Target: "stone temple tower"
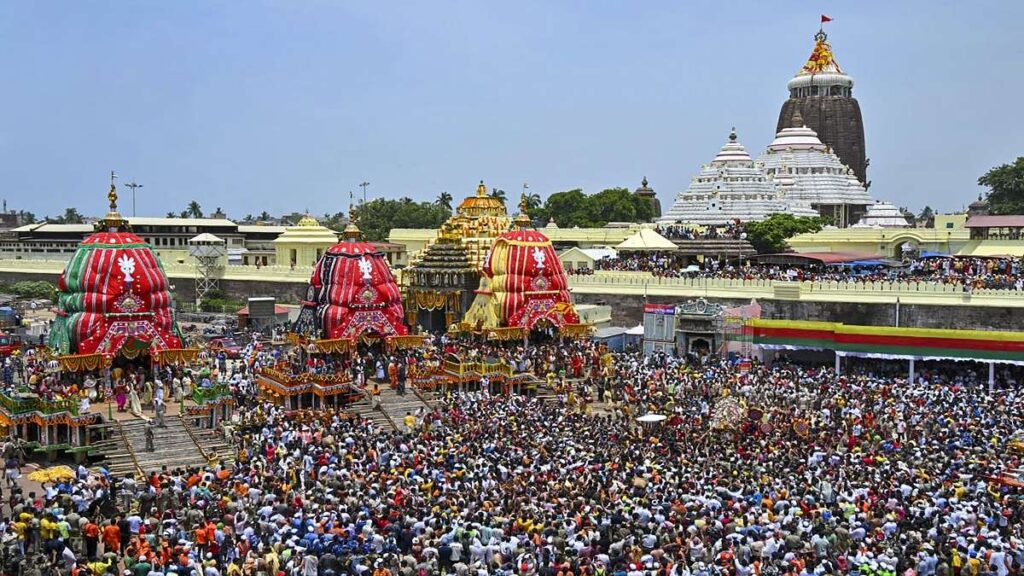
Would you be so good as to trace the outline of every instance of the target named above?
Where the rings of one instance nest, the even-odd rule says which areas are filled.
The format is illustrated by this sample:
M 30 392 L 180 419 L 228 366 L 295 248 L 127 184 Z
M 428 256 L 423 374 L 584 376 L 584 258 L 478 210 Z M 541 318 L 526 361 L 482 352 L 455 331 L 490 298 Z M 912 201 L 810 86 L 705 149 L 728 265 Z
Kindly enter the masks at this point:
M 815 45 L 811 56 L 795 77 L 788 82 L 789 98 L 783 105 L 779 117 L 776 131 L 780 132 L 786 128 L 801 128 L 792 124 L 794 116 L 802 118 L 807 127 L 815 131 L 822 142 L 831 148 L 845 165 L 852 169 L 857 178 L 867 187 L 870 183 L 865 176 L 869 161 L 866 156 L 863 121 L 858 101 L 852 95 L 854 80 L 844 72 L 836 61 L 824 30 L 819 30 L 815 37 Z

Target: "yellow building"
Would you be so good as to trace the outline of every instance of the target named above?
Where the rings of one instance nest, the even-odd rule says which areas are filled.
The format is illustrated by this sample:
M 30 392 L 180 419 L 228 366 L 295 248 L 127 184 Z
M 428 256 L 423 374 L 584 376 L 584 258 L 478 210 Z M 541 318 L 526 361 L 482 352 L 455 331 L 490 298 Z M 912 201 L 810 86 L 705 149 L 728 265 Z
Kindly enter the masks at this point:
M 1019 253 L 1021 248 L 1017 248 L 1017 252 L 986 252 L 994 246 L 986 246 L 984 242 L 971 239 L 970 231 L 965 226 L 966 214 L 945 215 L 936 215 L 934 228 L 853 227 L 842 229 L 828 227 L 818 232 L 798 235 L 786 241 L 793 250 L 800 253 L 817 252 L 859 252 L 875 254 L 889 258 L 900 259 L 908 252 L 931 252 L 958 255 L 983 255 Z M 1001 246 L 1000 250 L 1008 249 Z
M 313 217 L 307 213 L 295 226 L 286 227 L 284 231 L 273 242 L 276 255 L 276 262 L 278 266 L 288 266 L 292 268 L 311 268 L 328 248 L 338 243 L 338 235 L 335 231 L 323 226 Z

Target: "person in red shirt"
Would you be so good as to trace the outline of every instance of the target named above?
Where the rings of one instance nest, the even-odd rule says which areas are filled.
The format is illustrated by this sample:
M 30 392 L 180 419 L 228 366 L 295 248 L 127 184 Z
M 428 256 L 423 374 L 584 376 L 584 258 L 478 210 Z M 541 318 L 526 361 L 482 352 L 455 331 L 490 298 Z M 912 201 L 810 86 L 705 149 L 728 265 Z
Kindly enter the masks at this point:
M 98 525 L 91 521 L 90 521 L 83 527 L 82 532 L 86 547 L 86 558 L 91 561 L 96 558 L 100 533 L 100 529 Z M 119 542 L 119 535 L 116 536 Z

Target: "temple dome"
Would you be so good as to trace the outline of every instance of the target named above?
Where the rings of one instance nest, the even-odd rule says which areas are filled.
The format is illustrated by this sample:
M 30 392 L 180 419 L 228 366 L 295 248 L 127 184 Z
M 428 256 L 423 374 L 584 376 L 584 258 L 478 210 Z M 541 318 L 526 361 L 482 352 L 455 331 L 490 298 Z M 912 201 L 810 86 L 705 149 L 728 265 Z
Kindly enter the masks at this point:
M 909 226 L 908 222 L 899 209 L 894 204 L 879 201 L 869 206 L 864 216 L 852 227 L 861 228 L 875 227 L 886 228 L 905 228 Z
M 704 225 L 723 225 L 737 220 L 746 222 L 761 220 L 773 213 L 788 213 L 798 216 L 818 216 L 807 202 L 791 201 L 785 197 L 779 185 L 751 158 L 732 130 L 728 142 L 722 147 L 712 162 L 702 167 L 698 175 L 693 178 L 687 190 L 679 194 L 671 208 L 659 221 Z
M 800 127 L 783 128 L 757 161 L 769 176 L 773 177 L 788 200 L 807 202 L 821 214 L 832 218 L 838 226 L 845 227 L 854 222 L 872 201 L 866 189 L 850 168 L 844 165 L 839 157 L 819 139 L 815 131 L 802 124 L 802 119 L 796 114 L 792 122 Z
M 497 217 L 507 217 L 507 211 L 504 202 L 500 199 L 488 194 L 486 184 L 481 180 L 477 188 L 475 195 L 465 198 L 457 208 L 456 212 L 470 217 L 488 216 Z

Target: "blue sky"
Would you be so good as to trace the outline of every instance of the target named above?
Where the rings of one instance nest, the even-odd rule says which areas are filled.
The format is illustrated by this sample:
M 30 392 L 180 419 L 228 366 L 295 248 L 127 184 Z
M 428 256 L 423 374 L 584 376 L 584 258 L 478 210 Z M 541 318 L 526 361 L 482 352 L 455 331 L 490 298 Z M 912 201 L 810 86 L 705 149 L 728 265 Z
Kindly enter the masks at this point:
M 22 1 L 0 4 L 0 62 L 4 77 L 0 98 L 0 178 L 9 207 L 54 215 L 73 205 L 86 214 L 101 214 L 108 170 L 142 183 L 137 213 L 159 216 L 197 198 L 208 212 L 220 205 L 232 216 L 308 209 L 316 214 L 345 210 L 349 192 L 368 179 L 369 195 L 431 199 L 446 190 L 458 199 L 473 192 L 478 179 L 516 194 L 524 182 L 541 195 L 578 186 L 591 193 L 612 186 L 636 187 L 645 174 L 666 205 L 717 152 L 732 125 L 755 157 L 771 140 L 787 82 L 809 55 L 820 12 L 835 18 L 827 27 L 838 61 L 854 79 L 865 122 L 873 195 L 918 209 L 927 203 L 944 211 L 959 208 L 978 195 L 977 176 L 1024 153 L 1024 45 L 1018 40 L 1024 2 L 894 1 L 823 2 L 537 1 L 348 2 L 320 0 L 238 1 Z

